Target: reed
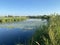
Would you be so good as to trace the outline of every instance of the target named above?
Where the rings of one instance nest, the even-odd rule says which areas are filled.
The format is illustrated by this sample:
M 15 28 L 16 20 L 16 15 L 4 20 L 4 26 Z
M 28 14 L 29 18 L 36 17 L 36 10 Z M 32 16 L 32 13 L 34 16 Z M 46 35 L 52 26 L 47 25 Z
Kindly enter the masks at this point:
M 44 25 L 40 26 L 40 28 L 36 30 L 35 34 L 33 35 L 31 40 L 30 41 L 29 45 L 39 45 L 37 44 L 42 45 L 60 45 L 60 15 L 55 14 L 57 15 L 54 14 L 52 15 L 51 15 L 48 21 L 48 25 Z M 38 43 L 39 44 L 36 43 L 37 41 Z
M 28 19 L 28 17 L 22 17 L 24 16 L 20 17 L 1 17 L 0 19 L 0 23 L 8 23 L 15 22 L 22 21 Z

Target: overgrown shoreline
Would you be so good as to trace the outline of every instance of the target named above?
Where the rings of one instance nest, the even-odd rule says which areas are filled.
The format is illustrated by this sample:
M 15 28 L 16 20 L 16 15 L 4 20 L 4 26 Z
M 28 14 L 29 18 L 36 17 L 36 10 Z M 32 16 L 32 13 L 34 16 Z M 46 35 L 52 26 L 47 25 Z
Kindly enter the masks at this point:
M 14 22 L 23 21 L 29 18 L 25 16 L 10 16 L 8 17 L 0 17 L 0 23 L 10 23 Z
M 48 21 L 48 25 L 44 26 L 44 25 L 38 29 L 37 30 L 36 32 L 31 39 L 29 45 L 60 45 L 60 15 L 51 15 Z

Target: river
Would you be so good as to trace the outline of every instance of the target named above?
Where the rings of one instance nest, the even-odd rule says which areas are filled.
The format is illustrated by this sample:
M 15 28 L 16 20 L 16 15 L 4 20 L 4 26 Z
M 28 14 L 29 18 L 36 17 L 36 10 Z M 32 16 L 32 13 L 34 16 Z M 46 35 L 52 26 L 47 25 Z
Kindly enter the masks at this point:
M 47 23 L 47 21 L 46 20 L 36 19 L 29 19 L 24 21 L 11 23 L 0 24 L 0 45 L 15 45 L 19 43 L 26 45 L 27 45 L 27 41 L 31 38 L 34 33 L 35 33 L 36 29 L 37 28 L 42 25 L 46 25 Z

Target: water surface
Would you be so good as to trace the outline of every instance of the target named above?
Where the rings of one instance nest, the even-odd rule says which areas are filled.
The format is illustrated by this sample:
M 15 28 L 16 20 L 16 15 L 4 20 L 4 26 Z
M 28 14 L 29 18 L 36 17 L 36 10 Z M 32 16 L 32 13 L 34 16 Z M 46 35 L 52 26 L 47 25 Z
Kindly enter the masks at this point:
M 26 45 L 29 45 L 27 43 L 28 41 L 32 36 L 35 32 L 35 29 L 42 25 L 45 25 L 47 21 L 46 20 L 36 19 L 29 19 L 21 22 L 17 22 L 11 23 L 0 24 L 0 45 L 15 45 L 19 43 Z

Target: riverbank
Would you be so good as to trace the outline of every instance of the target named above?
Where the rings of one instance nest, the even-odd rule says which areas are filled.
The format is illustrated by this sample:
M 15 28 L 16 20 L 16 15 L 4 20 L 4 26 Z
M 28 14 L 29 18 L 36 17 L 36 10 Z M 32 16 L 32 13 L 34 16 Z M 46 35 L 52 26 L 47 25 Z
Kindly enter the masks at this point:
M 7 17 L 0 17 L 0 23 L 8 23 L 21 21 L 28 19 L 28 17 L 22 16 L 7 16 L 9 17 L 5 16 Z
M 60 45 L 60 16 L 58 15 L 51 15 L 48 21 L 48 25 L 44 26 L 46 25 L 44 25 L 38 29 L 37 30 L 36 32 L 31 39 L 29 43 L 29 45 Z

